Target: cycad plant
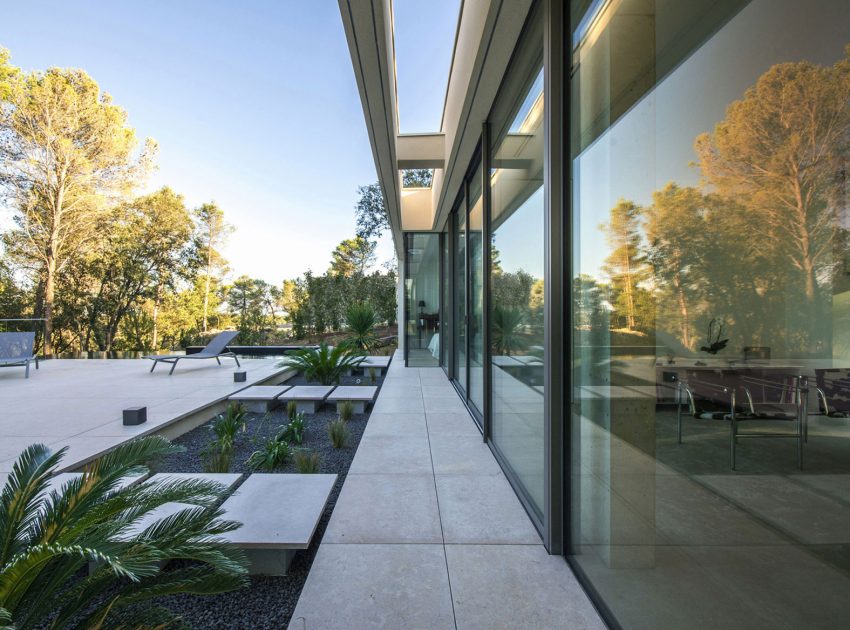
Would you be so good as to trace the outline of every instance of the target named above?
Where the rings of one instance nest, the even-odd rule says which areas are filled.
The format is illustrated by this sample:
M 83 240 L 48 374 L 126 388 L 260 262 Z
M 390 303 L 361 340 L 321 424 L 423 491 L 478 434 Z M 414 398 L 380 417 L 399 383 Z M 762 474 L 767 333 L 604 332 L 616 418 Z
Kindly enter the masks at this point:
M 364 360 L 364 354 L 345 345 L 330 348 L 326 343 L 322 342 L 318 348 L 304 348 L 292 351 L 289 355 L 279 366 L 286 366 L 295 368 L 302 372 L 309 381 L 317 381 L 323 385 L 338 384 L 342 375 L 347 371 L 356 367 Z
M 224 487 L 212 481 L 181 479 L 141 484 L 118 490 L 123 477 L 146 472 L 145 462 L 183 450 L 160 437 L 150 436 L 121 445 L 86 468 L 83 475 L 54 490 L 48 489 L 66 449 L 53 453 L 44 445 L 31 445 L 19 456 L 0 496 L 0 622 L 17 630 L 40 628 L 164 627 L 178 620 L 166 609 L 147 600 L 177 593 L 214 594 L 246 586 L 245 558 L 218 536 L 239 527 L 239 523 L 223 520 L 219 505 L 228 493 Z M 155 509 L 171 501 L 188 505 L 173 515 L 142 526 L 139 522 Z M 164 567 L 171 560 L 192 561 L 172 570 Z M 86 575 L 82 570 L 89 566 L 94 568 Z
M 377 321 L 376 314 L 372 306 L 366 303 L 357 303 L 350 306 L 346 312 L 346 322 L 348 330 L 348 336 L 345 342 L 357 350 L 367 352 L 373 348 L 377 341 L 374 331 Z
M 492 341 L 494 353 L 509 356 L 517 350 L 523 349 L 524 345 L 520 332 L 520 328 L 524 321 L 524 313 L 521 309 L 510 307 L 506 308 L 495 306 L 492 312 Z

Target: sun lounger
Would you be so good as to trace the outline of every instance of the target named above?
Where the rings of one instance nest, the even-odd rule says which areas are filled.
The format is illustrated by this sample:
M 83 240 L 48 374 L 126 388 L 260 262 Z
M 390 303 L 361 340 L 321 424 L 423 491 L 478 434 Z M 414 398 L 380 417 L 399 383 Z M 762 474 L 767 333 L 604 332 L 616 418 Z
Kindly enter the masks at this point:
M 228 344 L 237 337 L 239 331 L 226 331 L 220 333 L 205 346 L 200 352 L 187 355 L 152 355 L 144 357 L 154 362 L 150 372 L 152 372 L 159 362 L 168 363 L 172 365 L 169 375 L 173 374 L 176 365 L 179 360 L 215 359 L 220 366 L 221 364 L 220 357 L 227 357 L 234 358 L 238 367 L 240 365 L 239 361 L 234 352 L 226 351 Z
M 34 353 L 34 349 L 35 332 L 5 332 L 0 334 L 0 367 L 25 366 L 25 378 L 29 378 L 29 366 L 30 362 L 34 362 L 37 370 L 38 368 L 38 358 Z

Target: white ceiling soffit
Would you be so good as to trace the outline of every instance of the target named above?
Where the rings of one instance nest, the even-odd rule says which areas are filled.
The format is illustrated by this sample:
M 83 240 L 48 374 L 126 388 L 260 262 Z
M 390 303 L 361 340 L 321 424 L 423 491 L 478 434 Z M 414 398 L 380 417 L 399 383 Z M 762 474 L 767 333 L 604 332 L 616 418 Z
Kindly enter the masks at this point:
M 398 136 L 396 148 L 398 169 L 443 169 L 445 162 L 445 135 L 440 133 L 432 134 L 402 134 Z
M 343 24 L 349 48 L 377 172 L 384 194 L 384 200 L 397 253 L 402 254 L 401 221 L 399 183 L 396 154 L 397 115 L 391 0 L 338 0 Z
M 445 171 L 435 173 L 434 187 L 439 189 L 439 199 L 434 218 L 433 229 L 439 229 L 447 218 L 481 135 L 483 124 L 487 118 L 532 4 L 532 0 L 464 0 L 455 53 L 452 63 L 443 118 L 443 131 L 446 137 L 447 161 Z

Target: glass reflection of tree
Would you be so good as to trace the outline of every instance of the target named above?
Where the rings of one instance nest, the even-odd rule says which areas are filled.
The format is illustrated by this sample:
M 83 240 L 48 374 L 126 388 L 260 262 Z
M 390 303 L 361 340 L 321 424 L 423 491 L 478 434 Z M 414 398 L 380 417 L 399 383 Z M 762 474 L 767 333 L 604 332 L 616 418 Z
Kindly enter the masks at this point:
M 526 352 L 529 345 L 539 343 L 542 337 L 543 315 L 543 295 L 544 281 L 533 276 L 521 268 L 514 272 L 505 272 L 501 265 L 499 252 L 495 245 L 491 245 L 492 319 L 492 339 L 493 353 L 497 355 L 510 355 Z
M 703 181 L 701 188 L 683 187 L 671 182 L 653 194 L 652 204 L 645 208 L 624 199 L 617 203 L 605 228 L 611 250 L 604 269 L 609 278 L 610 328 L 638 331 L 656 327 L 671 332 L 691 351 L 702 341 L 694 331 L 702 331 L 713 317 L 724 317 L 734 338 L 729 347 L 758 344 L 779 346 L 790 352 L 828 356 L 831 348 L 833 295 L 848 289 L 835 273 L 846 265 L 847 164 L 850 159 L 850 56 L 828 67 L 802 62 L 776 64 L 764 73 L 742 98 L 727 107 L 725 119 L 694 141 Z

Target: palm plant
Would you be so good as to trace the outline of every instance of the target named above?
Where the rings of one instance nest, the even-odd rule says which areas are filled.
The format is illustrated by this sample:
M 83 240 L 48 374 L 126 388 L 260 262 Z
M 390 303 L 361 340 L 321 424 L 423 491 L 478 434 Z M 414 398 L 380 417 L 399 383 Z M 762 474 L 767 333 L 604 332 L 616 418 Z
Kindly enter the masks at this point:
M 347 371 L 356 367 L 364 360 L 365 355 L 361 352 L 352 349 L 345 345 L 330 348 L 326 343 L 322 342 L 317 348 L 303 348 L 292 352 L 279 366 L 286 366 L 295 368 L 302 372 L 309 381 L 317 381 L 323 385 L 338 384 L 342 375 Z
M 283 465 L 290 459 L 292 452 L 288 442 L 277 437 L 273 437 L 267 441 L 263 448 L 252 453 L 247 460 L 247 464 L 254 469 L 260 469 L 271 471 Z
M 372 306 L 366 303 L 357 303 L 350 306 L 346 312 L 346 322 L 349 334 L 345 342 L 351 346 L 360 351 L 368 352 L 377 342 L 374 332 L 377 321 L 376 314 Z
M 48 490 L 67 448 L 54 453 L 41 443 L 30 446 L 19 456 L 0 496 L 0 623 L 16 629 L 53 628 L 148 627 L 173 623 L 177 619 L 166 609 L 147 600 L 177 593 L 214 594 L 246 586 L 247 582 L 244 556 L 218 536 L 239 527 L 238 523 L 221 519 L 222 511 L 218 506 L 228 493 L 218 482 L 184 479 L 145 483 L 118 490 L 123 477 L 147 472 L 144 463 L 182 450 L 160 437 L 151 436 L 125 443 L 86 467 L 82 476 L 67 482 L 59 490 Z M 186 509 L 141 528 L 139 522 L 157 508 L 172 501 L 189 505 Z M 173 570 L 162 570 L 167 562 L 179 559 L 193 561 Z M 95 567 L 87 576 L 78 575 L 87 566 Z
M 517 308 L 506 308 L 495 306 L 492 312 L 492 345 L 495 353 L 510 356 L 514 351 L 522 349 L 524 345 L 519 330 L 524 320 L 524 314 L 522 310 Z

